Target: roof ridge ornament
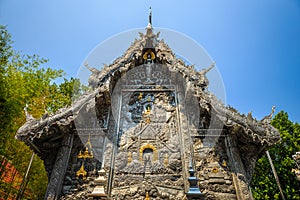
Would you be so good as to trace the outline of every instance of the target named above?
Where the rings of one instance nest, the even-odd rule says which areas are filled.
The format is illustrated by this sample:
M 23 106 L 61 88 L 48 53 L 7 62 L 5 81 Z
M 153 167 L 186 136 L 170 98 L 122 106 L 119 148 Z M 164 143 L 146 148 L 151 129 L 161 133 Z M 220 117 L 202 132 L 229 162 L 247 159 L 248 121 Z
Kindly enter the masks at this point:
M 215 63 L 213 60 L 213 63 L 207 68 L 202 69 L 202 70 L 197 73 L 199 77 L 198 83 L 199 81 L 199 86 L 203 88 L 203 91 L 207 89 L 209 84 L 209 81 L 206 75 L 211 69 L 215 67 Z
M 86 68 L 94 74 L 97 74 L 101 72 L 97 69 L 89 66 L 87 62 L 85 62 L 84 65 Z
M 152 29 L 152 10 L 151 5 L 149 9 L 148 23 L 147 28 Z

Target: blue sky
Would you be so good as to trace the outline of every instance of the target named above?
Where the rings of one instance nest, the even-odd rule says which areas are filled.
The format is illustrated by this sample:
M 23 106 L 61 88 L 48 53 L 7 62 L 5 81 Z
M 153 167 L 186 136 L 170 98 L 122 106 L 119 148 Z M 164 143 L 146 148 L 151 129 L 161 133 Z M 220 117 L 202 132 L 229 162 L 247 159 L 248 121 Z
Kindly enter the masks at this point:
M 298 78 L 300 74 L 300 2 L 296 0 L 255 0 L 251 1 L 231 0 L 224 1 L 210 0 L 193 1 L 147 0 L 132 1 L 70 0 L 60 1 L 56 0 L 48 1 L 29 0 L 25 1 L 9 0 L 0 0 L 0 24 L 7 25 L 15 43 L 14 48 L 28 54 L 37 54 L 50 60 L 47 66 L 65 70 L 69 78 L 77 76 L 78 69 L 91 50 L 97 45 L 108 38 L 121 32 L 137 28 L 143 28 L 147 25 L 149 5 L 153 8 L 153 26 L 176 30 L 192 38 L 204 48 L 216 63 L 223 80 L 226 91 L 227 103 L 237 109 L 243 114 L 253 110 L 253 115 L 259 119 L 268 114 L 271 110 L 272 105 L 276 105 L 277 111 L 284 110 L 288 112 L 291 119 L 300 122 L 299 104 L 300 100 L 300 91 Z

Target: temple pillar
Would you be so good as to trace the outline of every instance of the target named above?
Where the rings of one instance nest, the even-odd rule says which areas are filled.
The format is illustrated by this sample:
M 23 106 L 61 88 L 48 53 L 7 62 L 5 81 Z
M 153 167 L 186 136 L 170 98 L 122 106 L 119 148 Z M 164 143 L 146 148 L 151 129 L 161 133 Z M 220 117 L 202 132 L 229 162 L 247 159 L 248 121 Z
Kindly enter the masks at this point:
M 190 162 L 189 171 L 189 176 L 188 180 L 189 184 L 189 190 L 186 195 L 187 199 L 190 200 L 203 200 L 207 197 L 203 194 L 202 194 L 199 188 L 198 183 L 199 179 L 195 176 L 195 172 L 192 165 L 192 162 Z
M 58 200 L 62 189 L 62 185 L 64 178 L 68 165 L 69 159 L 71 152 L 73 144 L 74 135 L 72 134 L 65 134 L 63 137 L 61 146 L 59 149 L 57 154 L 55 163 L 49 181 L 44 200 Z
M 252 196 L 245 176 L 246 172 L 244 168 L 244 167 L 237 144 L 237 140 L 236 135 L 232 135 L 230 134 L 226 136 L 225 141 L 226 147 L 226 151 L 228 158 L 228 159 L 232 173 L 232 177 L 234 185 L 236 191 L 236 195 L 238 200 L 252 200 Z

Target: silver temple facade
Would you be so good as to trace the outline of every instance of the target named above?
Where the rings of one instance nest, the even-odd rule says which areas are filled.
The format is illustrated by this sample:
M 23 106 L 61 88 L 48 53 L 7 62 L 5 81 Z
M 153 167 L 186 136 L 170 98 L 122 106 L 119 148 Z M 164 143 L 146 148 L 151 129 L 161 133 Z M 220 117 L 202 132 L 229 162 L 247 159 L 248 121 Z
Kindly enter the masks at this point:
M 44 162 L 49 181 L 45 199 L 138 199 L 143 200 L 156 199 L 236 199 L 241 200 L 252 199 L 249 186 L 256 160 L 264 150 L 279 140 L 279 132 L 270 125 L 270 115 L 262 120 L 253 119 L 251 114 L 245 115 L 230 107 L 224 105 L 212 94 L 207 90 L 208 82 L 206 75 L 213 66 L 199 72 L 179 59 L 153 29 L 150 20 L 145 32 L 140 34 L 140 38 L 136 39 L 122 56 L 100 71 L 86 65 L 92 73 L 88 82 L 94 90 L 76 100 L 71 107 L 65 108 L 52 115 L 38 119 L 30 119 L 17 132 L 16 138 L 23 141 L 37 153 Z

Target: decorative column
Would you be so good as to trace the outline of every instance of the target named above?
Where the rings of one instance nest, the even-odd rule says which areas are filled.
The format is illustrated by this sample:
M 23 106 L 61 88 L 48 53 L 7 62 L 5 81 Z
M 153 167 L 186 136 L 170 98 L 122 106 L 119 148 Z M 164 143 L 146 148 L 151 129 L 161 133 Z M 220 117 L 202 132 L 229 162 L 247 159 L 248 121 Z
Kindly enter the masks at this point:
M 195 174 L 194 170 L 192 166 L 192 162 L 190 162 L 189 171 L 189 176 L 188 180 L 189 184 L 189 190 L 186 195 L 188 200 L 199 199 L 205 199 L 205 195 L 202 193 L 201 192 L 198 185 L 198 178 L 193 174 Z
M 236 135 L 232 135 L 230 134 L 225 137 L 226 150 L 228 158 L 232 172 L 232 176 L 236 192 L 237 199 L 240 200 L 251 200 L 252 198 L 245 175 L 246 174 L 240 154 L 237 144 L 237 140 Z
M 57 154 L 55 163 L 51 174 L 45 196 L 44 200 L 58 200 L 62 189 L 62 185 L 64 178 L 68 165 L 69 159 L 71 152 L 73 144 L 73 140 L 74 138 L 73 134 L 64 134 L 62 141 L 61 147 L 59 149 Z
M 98 170 L 99 176 L 99 177 L 94 180 L 94 184 L 96 185 L 91 194 L 89 194 L 89 196 L 94 198 L 97 199 L 106 199 L 107 195 L 105 192 L 105 188 L 104 187 L 106 184 L 107 180 L 105 178 L 105 170 L 102 168 L 99 172 Z

